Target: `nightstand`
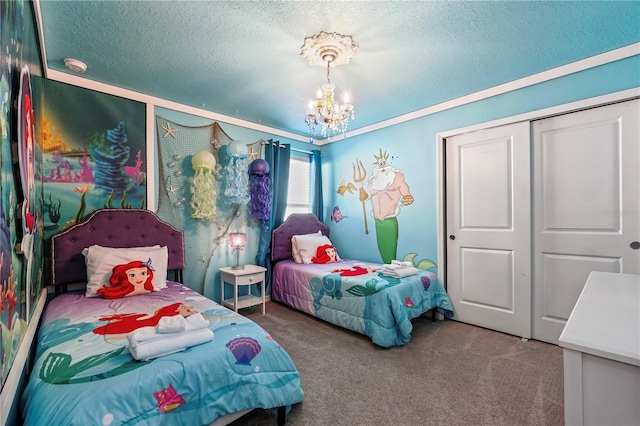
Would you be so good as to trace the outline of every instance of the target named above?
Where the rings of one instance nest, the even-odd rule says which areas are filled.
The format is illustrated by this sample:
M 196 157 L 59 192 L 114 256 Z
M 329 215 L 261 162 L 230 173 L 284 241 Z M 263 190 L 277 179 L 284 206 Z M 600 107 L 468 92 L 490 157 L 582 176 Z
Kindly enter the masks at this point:
M 254 265 L 246 265 L 241 269 L 235 269 L 232 267 L 224 267 L 220 268 L 221 293 L 222 305 L 231 308 L 237 313 L 239 309 L 262 304 L 262 313 L 265 314 L 265 274 L 266 268 Z M 224 299 L 225 289 L 225 284 L 229 284 L 233 286 L 233 297 Z M 260 296 L 255 296 L 252 292 L 252 286 L 261 284 L 261 289 Z M 241 286 L 248 286 L 246 295 L 239 296 L 239 290 Z

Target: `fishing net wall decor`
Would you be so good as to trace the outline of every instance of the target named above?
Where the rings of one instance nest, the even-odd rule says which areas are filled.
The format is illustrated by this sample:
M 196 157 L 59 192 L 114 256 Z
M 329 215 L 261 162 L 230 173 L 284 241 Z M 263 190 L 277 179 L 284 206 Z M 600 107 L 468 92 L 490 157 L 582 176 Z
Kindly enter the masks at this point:
M 225 174 L 231 158 L 226 152 L 226 148 L 233 140 L 216 122 L 203 126 L 192 127 L 179 124 L 156 115 L 156 126 L 158 146 L 159 185 L 157 214 L 161 218 L 184 232 L 186 267 L 184 273 L 185 285 L 204 294 L 207 271 L 216 250 L 231 228 L 237 230 L 255 225 L 249 216 L 246 205 L 236 203 L 224 196 Z M 216 166 L 213 172 L 217 194 L 215 218 L 192 218 L 192 197 L 191 190 L 195 173 L 191 163 L 193 154 L 202 150 L 210 151 L 216 159 Z M 262 155 L 263 140 L 247 144 L 247 160 L 252 161 Z

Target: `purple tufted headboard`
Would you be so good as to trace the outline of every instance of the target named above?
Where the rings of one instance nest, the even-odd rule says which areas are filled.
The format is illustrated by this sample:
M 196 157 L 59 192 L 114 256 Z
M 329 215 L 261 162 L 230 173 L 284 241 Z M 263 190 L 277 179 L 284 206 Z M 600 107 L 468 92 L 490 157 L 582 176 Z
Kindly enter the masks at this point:
M 183 232 L 163 221 L 153 211 L 142 209 L 100 209 L 91 214 L 87 219 L 51 237 L 52 286 L 86 282 L 86 269 L 84 257 L 82 253 L 83 249 L 95 244 L 106 247 L 121 248 L 151 246 L 156 244 L 168 247 L 168 270 L 180 271 L 185 268 L 185 256 Z
M 271 260 L 274 262 L 291 258 L 292 256 L 291 237 L 295 235 L 301 235 L 315 233 L 320 230 L 323 235 L 329 236 L 329 228 L 319 221 L 315 215 L 310 213 L 298 213 L 289 215 L 286 221 L 272 232 L 271 253 Z

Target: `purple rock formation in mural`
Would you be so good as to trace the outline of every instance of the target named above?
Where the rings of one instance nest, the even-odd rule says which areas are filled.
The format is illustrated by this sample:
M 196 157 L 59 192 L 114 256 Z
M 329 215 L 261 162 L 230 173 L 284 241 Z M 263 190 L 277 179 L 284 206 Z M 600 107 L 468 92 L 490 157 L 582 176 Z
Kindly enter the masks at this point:
M 124 172 L 124 165 L 129 158 L 130 151 L 129 147 L 125 145 L 127 141 L 127 136 L 124 122 L 119 122 L 117 128 L 106 131 L 106 137 L 95 139 L 91 144 L 90 150 L 91 156 L 95 162 L 95 169 L 94 173 L 95 181 L 95 189 L 101 189 L 109 193 L 113 192 L 117 194 L 120 194 L 131 189 L 133 185 L 133 181 L 131 177 Z

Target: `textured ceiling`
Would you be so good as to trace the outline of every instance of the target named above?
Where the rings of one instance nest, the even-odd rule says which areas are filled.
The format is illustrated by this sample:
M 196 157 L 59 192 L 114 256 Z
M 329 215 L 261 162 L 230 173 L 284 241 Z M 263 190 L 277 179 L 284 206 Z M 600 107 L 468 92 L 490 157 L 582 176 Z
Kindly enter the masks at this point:
M 81 77 L 305 136 L 309 133 L 303 119 L 306 106 L 326 77 L 326 69 L 310 66 L 299 53 L 305 38 L 325 31 L 351 35 L 358 48 L 351 63 L 331 69 L 331 78 L 340 100 L 342 91 L 348 91 L 355 106 L 356 118 L 349 127 L 353 130 L 640 41 L 640 2 L 556 1 L 514 2 L 375 1 L 311 2 L 293 1 L 74 1 L 39 0 L 47 68 L 72 73 L 64 67 L 63 58 L 78 58 L 89 66 Z

